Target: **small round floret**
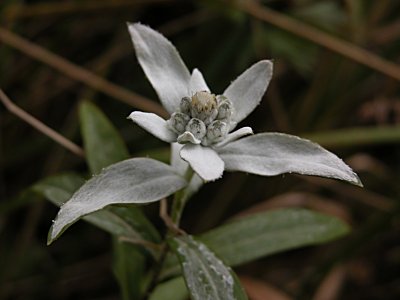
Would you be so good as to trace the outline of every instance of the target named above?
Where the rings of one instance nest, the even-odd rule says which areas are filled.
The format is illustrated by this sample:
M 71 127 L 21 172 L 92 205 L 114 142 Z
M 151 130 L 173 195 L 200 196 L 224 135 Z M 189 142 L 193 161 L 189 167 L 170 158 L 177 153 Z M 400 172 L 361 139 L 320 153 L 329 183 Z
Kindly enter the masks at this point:
M 229 129 L 227 123 L 224 122 L 219 120 L 215 120 L 208 126 L 206 135 L 208 143 L 212 144 L 218 142 L 222 140 L 226 137 L 227 134 Z
M 188 131 L 192 133 L 196 139 L 200 140 L 204 139 L 203 138 L 206 134 L 206 128 L 205 124 L 201 120 L 196 118 L 192 118 L 188 123 L 186 127 L 186 131 Z
M 190 116 L 186 114 L 180 112 L 176 112 L 172 114 L 170 119 L 168 121 L 169 127 L 175 132 L 179 134 L 183 133 L 185 130 L 188 123 L 190 119 Z

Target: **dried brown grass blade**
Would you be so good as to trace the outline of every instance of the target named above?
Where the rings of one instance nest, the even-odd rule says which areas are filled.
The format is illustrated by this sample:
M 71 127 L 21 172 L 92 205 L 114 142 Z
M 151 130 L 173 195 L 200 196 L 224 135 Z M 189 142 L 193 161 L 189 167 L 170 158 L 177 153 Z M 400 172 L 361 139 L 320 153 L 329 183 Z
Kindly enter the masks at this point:
M 31 115 L 13 103 L 5 93 L 0 88 L 0 100 L 5 106 L 9 111 L 36 129 L 56 142 L 76 155 L 84 158 L 84 153 L 83 149 L 60 134 L 46 125 L 42 122 Z
M 400 81 L 400 66 L 358 46 L 330 35 L 324 32 L 302 22 L 291 18 L 260 5 L 253 1 L 243 1 L 241 7 L 245 11 L 254 17 L 301 37 L 326 48 L 343 56 L 399 81 Z
M 167 113 L 161 105 L 135 93 L 108 81 L 85 69 L 45 49 L 38 45 L 27 40 L 4 28 L 0 27 L 0 41 L 18 50 L 31 57 L 56 69 L 62 73 L 93 88 L 94 89 L 100 91 L 109 96 L 133 106 L 133 107 L 147 111 L 153 112 L 164 117 L 168 117 Z

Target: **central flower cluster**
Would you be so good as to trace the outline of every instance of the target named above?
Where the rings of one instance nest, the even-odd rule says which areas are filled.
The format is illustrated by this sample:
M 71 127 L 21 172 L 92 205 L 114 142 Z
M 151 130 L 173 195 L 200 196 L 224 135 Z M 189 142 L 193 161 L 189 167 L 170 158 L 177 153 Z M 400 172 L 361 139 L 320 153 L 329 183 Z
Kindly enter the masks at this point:
M 229 132 L 231 128 L 231 119 L 233 112 L 233 107 L 231 102 L 225 97 L 221 95 L 216 96 L 206 91 L 196 92 L 192 97 L 186 97 L 182 98 L 179 111 L 173 113 L 168 121 L 168 127 L 179 135 L 177 141 L 182 144 L 187 143 L 200 144 L 207 146 L 214 144 L 223 140 Z

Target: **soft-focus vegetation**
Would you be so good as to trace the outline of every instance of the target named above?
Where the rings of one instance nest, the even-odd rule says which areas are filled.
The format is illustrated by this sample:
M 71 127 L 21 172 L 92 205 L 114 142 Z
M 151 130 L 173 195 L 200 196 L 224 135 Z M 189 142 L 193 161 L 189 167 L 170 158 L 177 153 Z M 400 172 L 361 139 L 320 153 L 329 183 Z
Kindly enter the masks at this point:
M 400 101 L 400 31 L 399 20 L 400 2 L 393 0 L 260 0 L 260 8 L 251 1 L 206 1 L 149 0 L 145 1 L 109 0 L 42 1 L 5 0 L 0 2 L 0 87 L 22 111 L 3 99 L 0 114 L 0 299 L 120 299 L 119 283 L 124 292 L 134 296 L 147 284 L 144 272 L 150 254 L 135 246 L 121 243 L 97 228 L 80 221 L 51 246 L 46 246 L 47 232 L 58 209 L 45 198 L 60 206 L 87 178 L 107 165 L 127 157 L 148 156 L 164 161 L 169 160 L 169 147 L 125 119 L 134 108 L 162 113 L 155 94 L 136 61 L 125 22 L 142 22 L 160 31 L 176 45 L 189 68 L 200 67 L 213 91 L 221 93 L 231 80 L 259 59 L 273 59 L 275 66 L 273 79 L 260 106 L 246 121 L 256 132 L 279 131 L 306 137 L 339 154 L 360 176 L 365 189 L 332 180 L 289 175 L 265 178 L 239 173 L 225 174 L 224 179 L 205 186 L 187 206 L 182 222 L 183 228 L 201 239 L 218 253 L 231 250 L 218 237 L 218 231 L 203 233 L 239 215 L 270 214 L 272 209 L 302 207 L 343 219 L 352 229 L 345 238 L 315 246 L 318 232 L 329 228 L 316 228 L 305 248 L 275 254 L 282 244 L 285 229 L 268 251 L 232 254 L 228 256 L 250 299 L 398 299 L 400 295 L 399 275 L 400 253 L 399 243 Z M 175 291 L 174 299 L 185 299 L 187 295 L 180 277 L 170 279 L 178 262 L 167 258 L 172 268 L 165 268 L 159 275 L 166 282 L 158 288 L 152 299 L 164 299 L 168 285 Z M 116 218 L 104 230 L 129 230 L 118 223 L 119 218 L 136 220 L 144 217 L 140 211 L 125 211 L 123 206 L 100 212 Z M 142 207 L 157 228 L 163 228 L 157 203 Z M 40 127 L 36 131 L 28 123 L 38 127 L 39 120 L 74 143 L 54 142 L 54 133 Z M 160 238 L 150 223 L 143 231 L 156 241 Z M 261 244 L 270 231 L 266 226 L 259 234 Z M 87 166 L 80 146 L 91 153 Z M 312 227 L 312 221 L 296 226 L 301 241 L 302 225 Z M 85 219 L 93 224 L 101 217 L 95 214 Z M 142 273 L 132 286 L 126 282 Z M 285 249 L 298 245 L 296 239 Z M 32 121 L 23 111 L 37 118 Z M 102 153 L 115 153 L 103 158 Z M 102 129 L 93 135 L 93 128 Z

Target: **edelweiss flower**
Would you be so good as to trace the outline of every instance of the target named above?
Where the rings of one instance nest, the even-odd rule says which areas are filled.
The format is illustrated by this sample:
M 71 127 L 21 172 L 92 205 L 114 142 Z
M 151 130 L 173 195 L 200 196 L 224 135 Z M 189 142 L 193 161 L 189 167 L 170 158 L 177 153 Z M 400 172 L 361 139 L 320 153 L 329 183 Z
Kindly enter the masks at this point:
M 181 158 L 205 181 L 212 181 L 221 177 L 224 170 L 239 171 L 268 176 L 291 172 L 335 178 L 345 180 L 361 186 L 358 176 L 339 158 L 316 144 L 294 136 L 278 133 L 265 133 L 244 137 L 253 133 L 251 127 L 244 127 L 234 131 L 236 125 L 249 115 L 260 102 L 267 88 L 272 75 L 272 61 L 263 60 L 253 65 L 229 85 L 222 95 L 213 94 L 208 87 L 200 71 L 195 69 L 190 73 L 175 48 L 164 36 L 150 28 L 138 23 L 128 25 L 138 60 L 149 80 L 156 91 L 163 105 L 171 116 L 167 121 L 155 114 L 135 111 L 128 116 L 131 120 L 163 141 L 173 144 L 173 151 L 178 150 Z

